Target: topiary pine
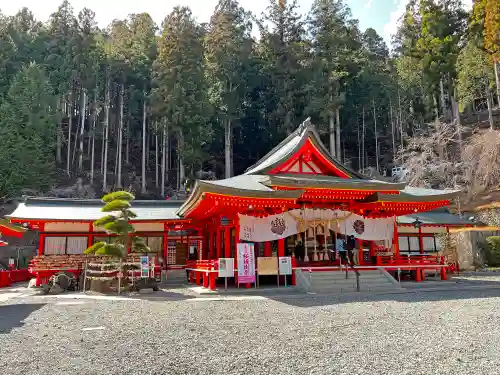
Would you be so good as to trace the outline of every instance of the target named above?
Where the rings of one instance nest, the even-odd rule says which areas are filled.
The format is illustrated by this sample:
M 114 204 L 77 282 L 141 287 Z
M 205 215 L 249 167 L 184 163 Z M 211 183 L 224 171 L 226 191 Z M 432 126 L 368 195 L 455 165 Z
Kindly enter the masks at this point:
M 151 251 L 142 237 L 135 236 L 131 236 L 135 231 L 134 227 L 130 224 L 130 220 L 138 216 L 131 210 L 131 203 L 135 198 L 133 194 L 125 191 L 118 191 L 105 195 L 101 200 L 105 204 L 101 211 L 109 214 L 95 221 L 93 225 L 104 229 L 109 234 L 117 235 L 111 238 L 110 243 L 102 242 L 98 242 L 89 247 L 84 254 L 92 254 L 117 257 L 121 259 L 126 259 L 129 247 L 134 252 L 146 253 Z

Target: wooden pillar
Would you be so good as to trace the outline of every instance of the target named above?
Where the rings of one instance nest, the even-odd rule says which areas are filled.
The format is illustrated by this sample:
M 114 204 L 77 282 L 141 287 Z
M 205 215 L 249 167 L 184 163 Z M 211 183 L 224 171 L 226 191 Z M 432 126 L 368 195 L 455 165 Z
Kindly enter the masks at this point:
M 270 241 L 266 241 L 264 244 L 264 256 L 267 257 L 271 257 L 272 255 L 272 246 Z
M 231 244 L 231 229 L 230 227 L 226 227 L 224 228 L 225 232 L 225 237 L 224 235 L 225 244 L 224 248 L 225 254 L 224 254 L 226 258 L 230 258 L 231 248 L 230 250 Z
M 283 238 L 278 240 L 278 257 L 284 257 L 285 255 L 285 239 Z

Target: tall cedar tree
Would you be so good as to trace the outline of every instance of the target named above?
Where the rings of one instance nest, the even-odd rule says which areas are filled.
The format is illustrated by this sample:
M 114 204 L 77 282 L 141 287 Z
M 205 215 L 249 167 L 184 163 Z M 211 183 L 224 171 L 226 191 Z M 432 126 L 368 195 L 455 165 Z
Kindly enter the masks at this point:
M 268 103 L 266 118 L 267 122 L 275 131 L 277 140 L 290 133 L 295 129 L 296 125 L 302 121 L 306 100 L 306 83 L 308 82 L 307 65 L 309 49 L 309 45 L 306 38 L 305 21 L 298 12 L 297 0 L 271 0 L 260 22 L 261 43 L 260 47 L 262 59 L 266 62 L 263 73 L 268 76 L 269 85 L 265 94 L 265 99 Z
M 204 156 L 204 146 L 210 139 L 210 128 L 206 121 L 208 112 L 203 61 L 204 51 L 202 42 L 203 30 L 196 22 L 189 8 L 183 7 L 175 7 L 173 11 L 164 19 L 162 35 L 158 42 L 158 56 L 153 67 L 153 87 L 155 101 L 153 109 L 155 116 L 162 119 L 164 126 L 170 127 L 176 135 L 179 173 L 179 183 L 184 183 L 186 166 L 190 167 L 190 174 L 201 168 Z
M 211 19 L 205 39 L 205 49 L 206 75 L 209 87 L 209 99 L 214 109 L 214 115 L 222 125 L 224 137 L 224 152 L 225 178 L 233 176 L 233 163 L 232 159 L 233 147 L 233 129 L 241 117 L 246 94 L 247 87 L 245 71 L 247 70 L 252 47 L 250 36 L 251 28 L 251 23 L 246 13 L 235 0 L 220 0 Z
M 55 124 L 57 120 L 55 113 L 55 102 L 52 89 L 43 71 L 34 63 L 20 70 L 13 79 L 12 84 L 0 109 L 0 196 L 14 197 L 22 191 L 29 190 L 33 193 L 46 192 L 53 182 L 54 158 Z

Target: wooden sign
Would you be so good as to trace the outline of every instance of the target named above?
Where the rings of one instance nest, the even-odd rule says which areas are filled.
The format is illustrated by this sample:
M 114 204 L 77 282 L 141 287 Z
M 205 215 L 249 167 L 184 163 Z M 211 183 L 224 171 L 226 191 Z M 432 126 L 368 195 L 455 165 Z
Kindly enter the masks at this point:
M 278 275 L 278 258 L 276 257 L 258 257 L 257 260 L 257 271 L 259 275 Z

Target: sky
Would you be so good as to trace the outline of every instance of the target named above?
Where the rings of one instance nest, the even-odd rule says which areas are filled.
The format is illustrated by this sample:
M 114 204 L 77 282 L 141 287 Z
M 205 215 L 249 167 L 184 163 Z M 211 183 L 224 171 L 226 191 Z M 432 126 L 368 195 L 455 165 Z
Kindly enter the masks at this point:
M 105 27 L 114 19 L 122 19 L 133 13 L 148 12 L 159 25 L 174 6 L 179 5 L 189 6 L 197 19 L 201 22 L 208 22 L 218 0 L 102 0 L 72 0 L 71 3 L 75 9 L 75 13 L 85 7 L 92 9 L 95 13 L 99 26 Z M 352 12 L 354 18 L 358 19 L 362 30 L 372 26 L 388 43 L 397 28 L 397 21 L 403 13 L 408 0 L 345 0 Z M 0 0 L 0 10 L 7 15 L 15 14 L 21 7 L 28 7 L 38 19 L 45 21 L 63 0 Z M 246 9 L 258 15 L 267 7 L 269 0 L 240 0 L 240 4 Z M 301 12 L 305 14 L 309 10 L 313 0 L 298 0 Z M 462 0 L 465 6 L 470 8 L 473 0 Z

